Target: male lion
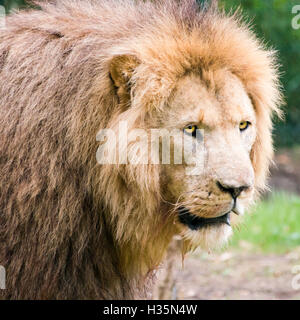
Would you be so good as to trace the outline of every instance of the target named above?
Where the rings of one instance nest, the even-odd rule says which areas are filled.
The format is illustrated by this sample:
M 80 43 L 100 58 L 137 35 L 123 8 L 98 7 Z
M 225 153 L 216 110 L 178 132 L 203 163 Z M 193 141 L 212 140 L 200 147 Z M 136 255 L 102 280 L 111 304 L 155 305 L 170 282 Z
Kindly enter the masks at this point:
M 174 1 L 156 1 L 104 0 L 94 1 L 65 0 L 40 3 L 41 9 L 17 13 L 7 18 L 6 29 L 0 31 L 0 97 L 1 101 L 0 150 L 1 187 L 0 200 L 0 264 L 6 268 L 6 290 L 1 291 L 5 299 L 64 299 L 68 298 L 115 299 L 142 297 L 150 277 L 161 261 L 172 236 L 182 235 L 185 251 L 197 247 L 212 248 L 225 242 L 231 233 L 230 220 L 234 212 L 241 213 L 264 187 L 268 168 L 272 157 L 271 114 L 278 111 L 281 100 L 275 55 L 261 44 L 236 15 L 228 16 L 207 4 L 199 8 L 194 0 Z M 202 147 L 203 152 L 193 153 L 194 159 L 203 158 L 203 170 L 191 175 L 195 164 L 186 160 L 179 164 L 98 164 L 96 156 L 100 144 L 98 130 L 108 128 L 117 133 L 120 121 L 126 121 L 129 133 L 134 129 L 178 129 Z M 148 148 L 147 143 L 136 153 L 135 141 L 129 141 L 128 157 L 140 157 Z M 197 141 L 196 130 L 202 128 L 203 137 Z M 179 140 L 171 139 L 171 150 L 177 146 Z

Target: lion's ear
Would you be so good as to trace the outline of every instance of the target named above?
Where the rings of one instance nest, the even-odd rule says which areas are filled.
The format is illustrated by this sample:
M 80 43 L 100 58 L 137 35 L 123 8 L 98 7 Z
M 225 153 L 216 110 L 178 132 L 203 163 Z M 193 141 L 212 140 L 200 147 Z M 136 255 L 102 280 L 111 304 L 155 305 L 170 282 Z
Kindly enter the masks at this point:
M 120 55 L 122 56 L 117 56 L 113 58 L 110 64 L 110 68 L 109 69 L 111 78 L 117 88 L 122 88 L 126 90 L 128 90 L 129 89 L 130 81 L 134 71 L 136 68 L 140 63 L 138 59 L 135 56 L 131 55 Z

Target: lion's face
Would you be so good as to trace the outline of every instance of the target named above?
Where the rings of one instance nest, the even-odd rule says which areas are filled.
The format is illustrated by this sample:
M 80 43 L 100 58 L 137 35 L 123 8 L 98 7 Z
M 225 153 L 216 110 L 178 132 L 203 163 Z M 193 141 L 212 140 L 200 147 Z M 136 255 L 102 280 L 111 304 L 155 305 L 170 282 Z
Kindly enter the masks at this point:
M 256 119 L 254 110 L 250 100 L 240 80 L 224 69 L 213 73 L 203 73 L 201 77 L 196 75 L 189 75 L 179 80 L 168 104 L 158 116 L 161 126 L 171 129 L 179 129 L 189 136 L 198 146 L 197 153 L 191 153 L 191 157 L 196 157 L 201 165 L 196 168 L 194 163 L 188 164 L 190 159 L 185 159 L 182 165 L 174 164 L 162 165 L 162 173 L 164 184 L 162 193 L 165 200 L 175 205 L 176 211 L 176 224 L 178 228 L 178 232 L 191 241 L 193 246 L 214 247 L 224 242 L 231 233 L 231 221 L 233 213 L 242 214 L 245 208 L 251 201 L 254 189 L 254 172 L 250 157 L 250 152 L 256 136 Z M 200 129 L 199 134 L 196 138 L 195 129 Z M 178 140 L 174 139 L 173 149 L 175 148 Z
M 126 165 L 118 170 L 118 174 L 122 176 L 122 181 L 128 181 L 136 202 L 141 202 L 140 207 L 128 209 L 128 218 L 133 217 L 143 226 L 153 225 L 152 233 L 169 240 L 173 233 L 183 235 L 187 250 L 197 247 L 212 248 L 220 246 L 228 239 L 232 232 L 231 226 L 238 215 L 242 215 L 253 199 L 264 187 L 270 161 L 272 157 L 271 118 L 272 105 L 264 91 L 268 86 L 257 84 L 264 74 L 249 76 L 250 80 L 246 82 L 242 73 L 235 73 L 232 68 L 221 67 L 219 64 L 183 69 L 181 73 L 174 70 L 163 72 L 155 63 L 153 67 L 132 56 L 117 56 L 111 63 L 110 74 L 116 88 L 120 107 L 116 115 L 109 124 L 109 128 L 116 128 L 121 120 L 127 120 L 130 133 L 139 128 L 144 132 L 159 129 L 160 154 L 156 154 L 154 167 L 152 161 L 152 140 L 144 140 L 144 134 L 138 139 L 128 137 L 128 158 L 144 160 L 140 165 Z M 164 163 L 164 151 L 163 142 L 170 139 L 169 149 L 170 162 Z M 174 156 L 181 149 L 182 161 Z M 127 141 L 122 133 L 117 136 Z M 120 225 L 120 235 L 123 235 L 123 229 Z M 136 214 L 132 215 L 132 210 L 137 210 Z

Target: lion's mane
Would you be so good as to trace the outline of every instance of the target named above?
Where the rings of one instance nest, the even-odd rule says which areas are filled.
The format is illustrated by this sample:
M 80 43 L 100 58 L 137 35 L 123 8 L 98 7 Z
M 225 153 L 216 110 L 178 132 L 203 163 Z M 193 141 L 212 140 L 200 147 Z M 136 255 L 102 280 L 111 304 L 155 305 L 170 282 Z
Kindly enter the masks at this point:
M 280 97 L 277 66 L 274 52 L 266 49 L 236 14 L 228 16 L 207 5 L 199 9 L 194 0 L 174 1 L 137 2 L 128 0 L 110 1 L 93 1 L 65 0 L 40 3 L 41 10 L 22 11 L 8 17 L 6 29 L 0 31 L 0 257 L 0 264 L 6 268 L 7 289 L 1 292 L 5 298 L 39 299 L 91 298 L 95 299 L 132 298 L 141 293 L 152 271 L 158 266 L 173 234 L 160 195 L 162 186 L 159 166 L 121 167 L 99 165 L 96 160 L 98 130 L 125 118 L 134 126 L 135 120 L 153 108 L 162 108 L 177 80 L 191 70 L 199 72 L 225 66 L 241 80 L 254 105 L 257 116 L 258 135 L 251 154 L 256 177 L 255 186 L 258 191 L 264 188 L 269 165 L 272 157 L 271 116 L 273 111 L 279 112 Z M 140 62 L 129 80 L 134 98 L 130 107 L 118 99 L 109 71 L 111 60 L 119 56 L 134 56 Z

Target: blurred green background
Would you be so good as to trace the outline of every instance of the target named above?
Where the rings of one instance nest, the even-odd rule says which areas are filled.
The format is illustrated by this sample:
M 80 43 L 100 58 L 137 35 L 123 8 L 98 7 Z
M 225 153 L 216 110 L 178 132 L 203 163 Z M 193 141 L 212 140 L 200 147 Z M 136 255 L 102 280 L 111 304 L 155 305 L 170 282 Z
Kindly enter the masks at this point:
M 25 1 L 21 0 L 0 0 L 0 5 L 4 6 L 6 10 L 6 12 L 8 12 L 13 9 L 17 9 L 22 7 L 26 7 Z
M 224 6 L 227 11 L 231 9 L 240 6 L 245 14 L 248 21 L 251 21 L 255 31 L 260 38 L 265 39 L 265 44 L 278 50 L 281 67 L 282 76 L 281 78 L 284 89 L 285 99 L 287 103 L 285 107 L 285 118 L 284 122 L 277 120 L 275 122 L 274 139 L 278 147 L 287 146 L 292 146 L 296 144 L 300 144 L 300 53 L 300 29 L 294 30 L 291 25 L 292 18 L 296 15 L 292 13 L 292 7 L 297 4 L 297 1 L 287 0 L 270 0 L 266 1 L 256 0 L 219 0 L 220 6 Z M 26 7 L 25 0 L 0 0 L 0 4 L 6 8 L 6 12 L 16 9 Z

